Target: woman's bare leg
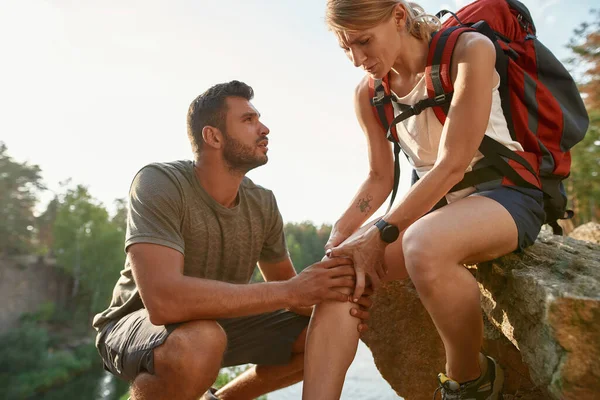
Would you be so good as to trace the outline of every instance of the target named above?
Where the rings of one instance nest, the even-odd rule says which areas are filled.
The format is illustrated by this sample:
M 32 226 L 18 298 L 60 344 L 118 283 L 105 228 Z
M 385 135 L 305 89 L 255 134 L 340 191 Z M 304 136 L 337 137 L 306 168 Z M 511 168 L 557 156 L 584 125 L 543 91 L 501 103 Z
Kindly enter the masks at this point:
M 359 320 L 351 316 L 349 312 L 352 307 L 352 303 L 326 302 L 316 306 L 312 316 L 308 331 L 305 354 L 303 394 L 302 398 L 306 400 L 316 400 L 339 399 L 347 370 L 354 358 L 359 338 L 357 327 Z M 353 291 L 347 290 L 348 295 Z
M 359 338 L 357 327 L 359 320 L 349 315 L 349 310 L 353 307 L 353 303 L 327 302 L 316 306 L 309 327 L 306 346 L 304 374 L 303 399 L 308 400 L 327 400 L 340 398 L 346 373 L 355 356 Z M 389 272 L 388 280 L 402 279 L 407 277 L 402 255 L 401 238 L 398 239 L 398 245 L 386 247 L 385 262 Z M 351 294 L 353 290 L 349 290 L 345 293 Z
M 447 365 L 447 375 L 460 383 L 478 378 L 480 374 L 478 358 L 482 340 L 482 318 L 478 285 L 474 277 L 464 268 L 463 263 L 491 260 L 515 250 L 517 246 L 518 234 L 515 222 L 505 208 L 490 198 L 472 196 L 453 203 L 423 217 L 406 230 L 402 243 L 406 267 L 424 305 L 432 318 L 445 346 Z

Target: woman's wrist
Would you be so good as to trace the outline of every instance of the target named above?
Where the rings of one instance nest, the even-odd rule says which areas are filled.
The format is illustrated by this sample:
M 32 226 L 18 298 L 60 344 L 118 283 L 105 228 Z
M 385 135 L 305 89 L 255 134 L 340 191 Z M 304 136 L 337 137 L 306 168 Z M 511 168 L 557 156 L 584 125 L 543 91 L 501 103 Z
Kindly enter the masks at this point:
M 332 229 L 332 235 L 334 234 L 345 237 L 346 238 L 350 237 L 352 234 L 356 229 L 352 229 L 352 227 L 342 219 L 339 219 L 334 225 Z

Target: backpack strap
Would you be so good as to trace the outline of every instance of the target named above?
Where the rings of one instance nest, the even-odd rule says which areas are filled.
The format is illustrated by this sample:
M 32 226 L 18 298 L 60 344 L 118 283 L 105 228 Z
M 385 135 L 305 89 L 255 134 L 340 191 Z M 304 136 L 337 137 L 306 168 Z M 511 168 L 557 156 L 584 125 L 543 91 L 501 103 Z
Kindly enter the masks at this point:
M 398 191 L 400 174 L 399 156 L 401 149 L 399 142 L 395 123 L 393 123 L 394 119 L 394 110 L 392 102 L 392 98 L 391 89 L 389 83 L 389 74 L 380 80 L 376 80 L 369 76 L 369 91 L 371 99 L 371 104 L 376 118 L 386 133 L 386 138 L 394 144 L 394 175 L 393 188 L 391 197 L 387 212 L 391 209 Z M 391 125 L 388 121 L 392 121 Z
M 378 79 L 376 80 L 369 76 L 369 91 L 371 99 L 370 100 L 375 116 L 386 133 L 388 140 L 398 142 L 398 136 L 395 124 L 389 124 L 394 118 L 394 110 L 392 102 L 392 97 L 388 74 L 382 79 Z
M 452 96 L 453 88 L 450 69 L 453 52 L 460 35 L 466 32 L 478 32 L 490 38 L 496 47 L 497 55 L 505 62 L 508 57 L 498 43 L 493 30 L 483 20 L 470 27 L 462 26 L 455 26 L 443 29 L 435 34 L 431 41 L 426 70 L 426 78 L 428 97 L 432 100 L 446 96 Z M 504 146 L 488 136 L 484 136 L 479 150 L 503 176 L 508 178 L 515 184 L 522 187 L 540 189 L 540 187 L 524 179 L 504 158 L 511 160 L 520 164 L 536 178 L 538 175 L 527 160 Z M 433 110 L 440 122 L 444 125 L 449 108 L 449 103 L 438 106 L 434 106 Z M 484 183 L 484 176 L 477 171 L 473 171 L 468 180 L 472 182 Z M 505 113 L 505 117 L 512 135 L 512 118 Z M 502 81 L 503 75 L 506 80 L 504 69 L 500 72 Z M 455 187 L 465 187 L 465 183 L 461 183 Z M 503 102 L 503 111 L 506 106 Z
M 436 116 L 442 125 L 445 123 L 446 117 L 449 110 L 450 102 L 454 91 L 450 71 L 452 55 L 457 41 L 460 35 L 465 32 L 474 31 L 472 28 L 463 26 L 455 26 L 440 30 L 433 35 L 429 48 L 429 52 L 426 69 L 426 82 L 429 99 L 444 98 L 447 102 L 434 106 L 433 110 Z

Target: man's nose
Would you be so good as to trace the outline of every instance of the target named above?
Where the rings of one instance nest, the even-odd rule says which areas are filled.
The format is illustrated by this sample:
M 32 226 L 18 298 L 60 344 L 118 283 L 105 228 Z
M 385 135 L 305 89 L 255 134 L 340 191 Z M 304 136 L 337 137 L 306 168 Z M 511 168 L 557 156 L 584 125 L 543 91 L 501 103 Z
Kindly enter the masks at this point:
M 265 124 L 261 123 L 261 129 L 260 134 L 264 136 L 268 135 L 270 132 L 270 130 Z

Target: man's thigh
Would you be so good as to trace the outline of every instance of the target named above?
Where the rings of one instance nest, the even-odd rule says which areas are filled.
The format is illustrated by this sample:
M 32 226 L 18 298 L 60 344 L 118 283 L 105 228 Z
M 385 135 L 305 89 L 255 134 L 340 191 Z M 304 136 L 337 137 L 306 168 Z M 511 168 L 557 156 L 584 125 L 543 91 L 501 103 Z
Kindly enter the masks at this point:
M 307 326 L 310 318 L 284 310 L 274 312 L 245 317 L 217 320 L 227 334 L 227 348 L 224 354 L 222 363 L 223 367 L 249 363 L 265 365 L 287 364 L 297 348 L 294 344 Z M 180 324 L 174 324 L 166 326 L 156 326 L 151 323 L 146 309 L 140 309 L 124 317 L 118 321 L 109 323 L 99 334 L 97 345 L 106 370 L 127 381 L 133 381 L 140 372 L 154 373 L 154 349 L 163 344 L 167 338 Z
M 227 335 L 227 348 L 222 362 L 223 367 L 250 363 L 261 365 L 273 365 L 286 364 L 291 361 L 292 354 L 296 352 L 298 346 L 293 346 L 308 325 L 310 318 L 293 313 L 286 310 L 279 310 L 274 312 L 245 317 L 217 320 Z

